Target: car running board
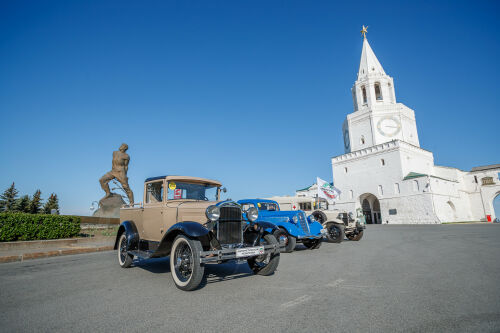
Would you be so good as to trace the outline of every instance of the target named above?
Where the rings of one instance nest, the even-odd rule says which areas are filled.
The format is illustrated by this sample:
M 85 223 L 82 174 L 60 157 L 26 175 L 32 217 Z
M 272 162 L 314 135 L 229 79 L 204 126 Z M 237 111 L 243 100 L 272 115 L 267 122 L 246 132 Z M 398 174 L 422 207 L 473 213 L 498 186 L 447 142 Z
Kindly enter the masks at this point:
M 132 250 L 134 251 L 128 251 L 129 254 L 136 256 L 142 259 L 147 259 L 151 258 L 151 257 L 153 253 L 148 251 L 136 250 Z

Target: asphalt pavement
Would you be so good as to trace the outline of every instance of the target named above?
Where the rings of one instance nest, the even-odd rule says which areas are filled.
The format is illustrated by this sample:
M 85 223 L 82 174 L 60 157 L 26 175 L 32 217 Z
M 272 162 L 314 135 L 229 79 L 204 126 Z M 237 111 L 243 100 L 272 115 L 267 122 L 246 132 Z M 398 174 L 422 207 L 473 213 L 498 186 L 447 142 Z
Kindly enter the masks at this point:
M 209 265 L 206 270 L 207 278 L 200 290 L 185 293 L 175 287 L 169 271 L 168 258 L 136 262 L 135 268 L 123 269 L 118 266 L 116 252 L 112 251 L 0 264 L 0 332 L 34 331 L 41 332 L 108 332 L 164 331 L 169 332 L 385 332 L 500 332 L 500 224 L 463 225 L 369 226 L 362 241 L 337 244 L 324 243 L 319 250 L 300 249 L 292 254 L 282 254 L 278 270 L 272 277 L 253 276 L 246 264 Z

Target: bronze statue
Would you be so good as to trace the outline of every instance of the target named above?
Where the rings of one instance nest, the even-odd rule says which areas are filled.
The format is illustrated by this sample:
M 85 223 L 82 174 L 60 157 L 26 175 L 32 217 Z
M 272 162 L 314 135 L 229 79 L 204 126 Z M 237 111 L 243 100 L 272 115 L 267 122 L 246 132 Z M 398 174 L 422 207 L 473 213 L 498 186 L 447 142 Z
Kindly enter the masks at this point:
M 113 151 L 112 170 L 100 178 L 100 183 L 102 188 L 106 193 L 106 195 L 101 201 L 112 196 L 108 183 L 114 179 L 118 180 L 128 197 L 129 205 L 133 205 L 134 201 L 133 193 L 129 187 L 127 174 L 130 157 L 126 152 L 128 149 L 128 145 L 124 143 L 120 147 L 118 151 Z

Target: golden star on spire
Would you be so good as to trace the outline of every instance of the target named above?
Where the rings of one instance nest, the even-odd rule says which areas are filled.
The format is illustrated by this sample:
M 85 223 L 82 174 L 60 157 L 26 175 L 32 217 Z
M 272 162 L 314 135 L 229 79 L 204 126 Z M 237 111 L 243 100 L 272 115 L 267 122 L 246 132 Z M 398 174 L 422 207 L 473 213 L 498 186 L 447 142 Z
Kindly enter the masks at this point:
M 362 29 L 361 31 L 360 31 L 363 36 L 363 38 L 366 38 L 366 34 L 368 31 L 367 32 L 368 26 L 365 27 L 363 24 Z

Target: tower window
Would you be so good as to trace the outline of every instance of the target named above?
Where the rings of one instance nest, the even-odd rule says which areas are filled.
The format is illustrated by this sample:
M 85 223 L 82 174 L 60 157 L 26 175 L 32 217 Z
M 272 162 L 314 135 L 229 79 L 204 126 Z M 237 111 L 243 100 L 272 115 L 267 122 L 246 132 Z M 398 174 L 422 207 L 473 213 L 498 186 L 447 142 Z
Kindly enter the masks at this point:
M 353 190 L 349 190 L 349 198 L 352 199 L 353 199 Z
M 378 185 L 378 191 L 379 195 L 383 195 L 383 189 L 382 185 Z
M 418 192 L 419 190 L 419 184 L 417 180 L 414 180 L 413 183 L 413 188 L 414 192 Z
M 349 172 L 348 171 L 347 167 L 345 167 L 344 170 L 345 173 Z
M 375 92 L 376 100 L 383 100 L 383 99 L 381 91 L 380 83 L 376 82 L 378 83 L 375 83 Z
M 394 190 L 395 194 L 399 194 L 400 192 L 400 190 L 399 183 L 395 183 L 394 186 Z
M 362 134 L 360 141 L 360 142 L 363 146 L 365 143 L 365 139 L 363 135 Z
M 381 165 L 384 166 L 385 166 L 385 160 L 383 159 L 381 159 Z
M 363 85 L 362 89 L 363 103 L 363 104 L 367 104 L 367 96 L 365 87 Z
M 353 98 L 354 108 L 356 112 L 358 109 L 358 105 L 356 96 L 356 92 L 354 88 L 352 91 Z

